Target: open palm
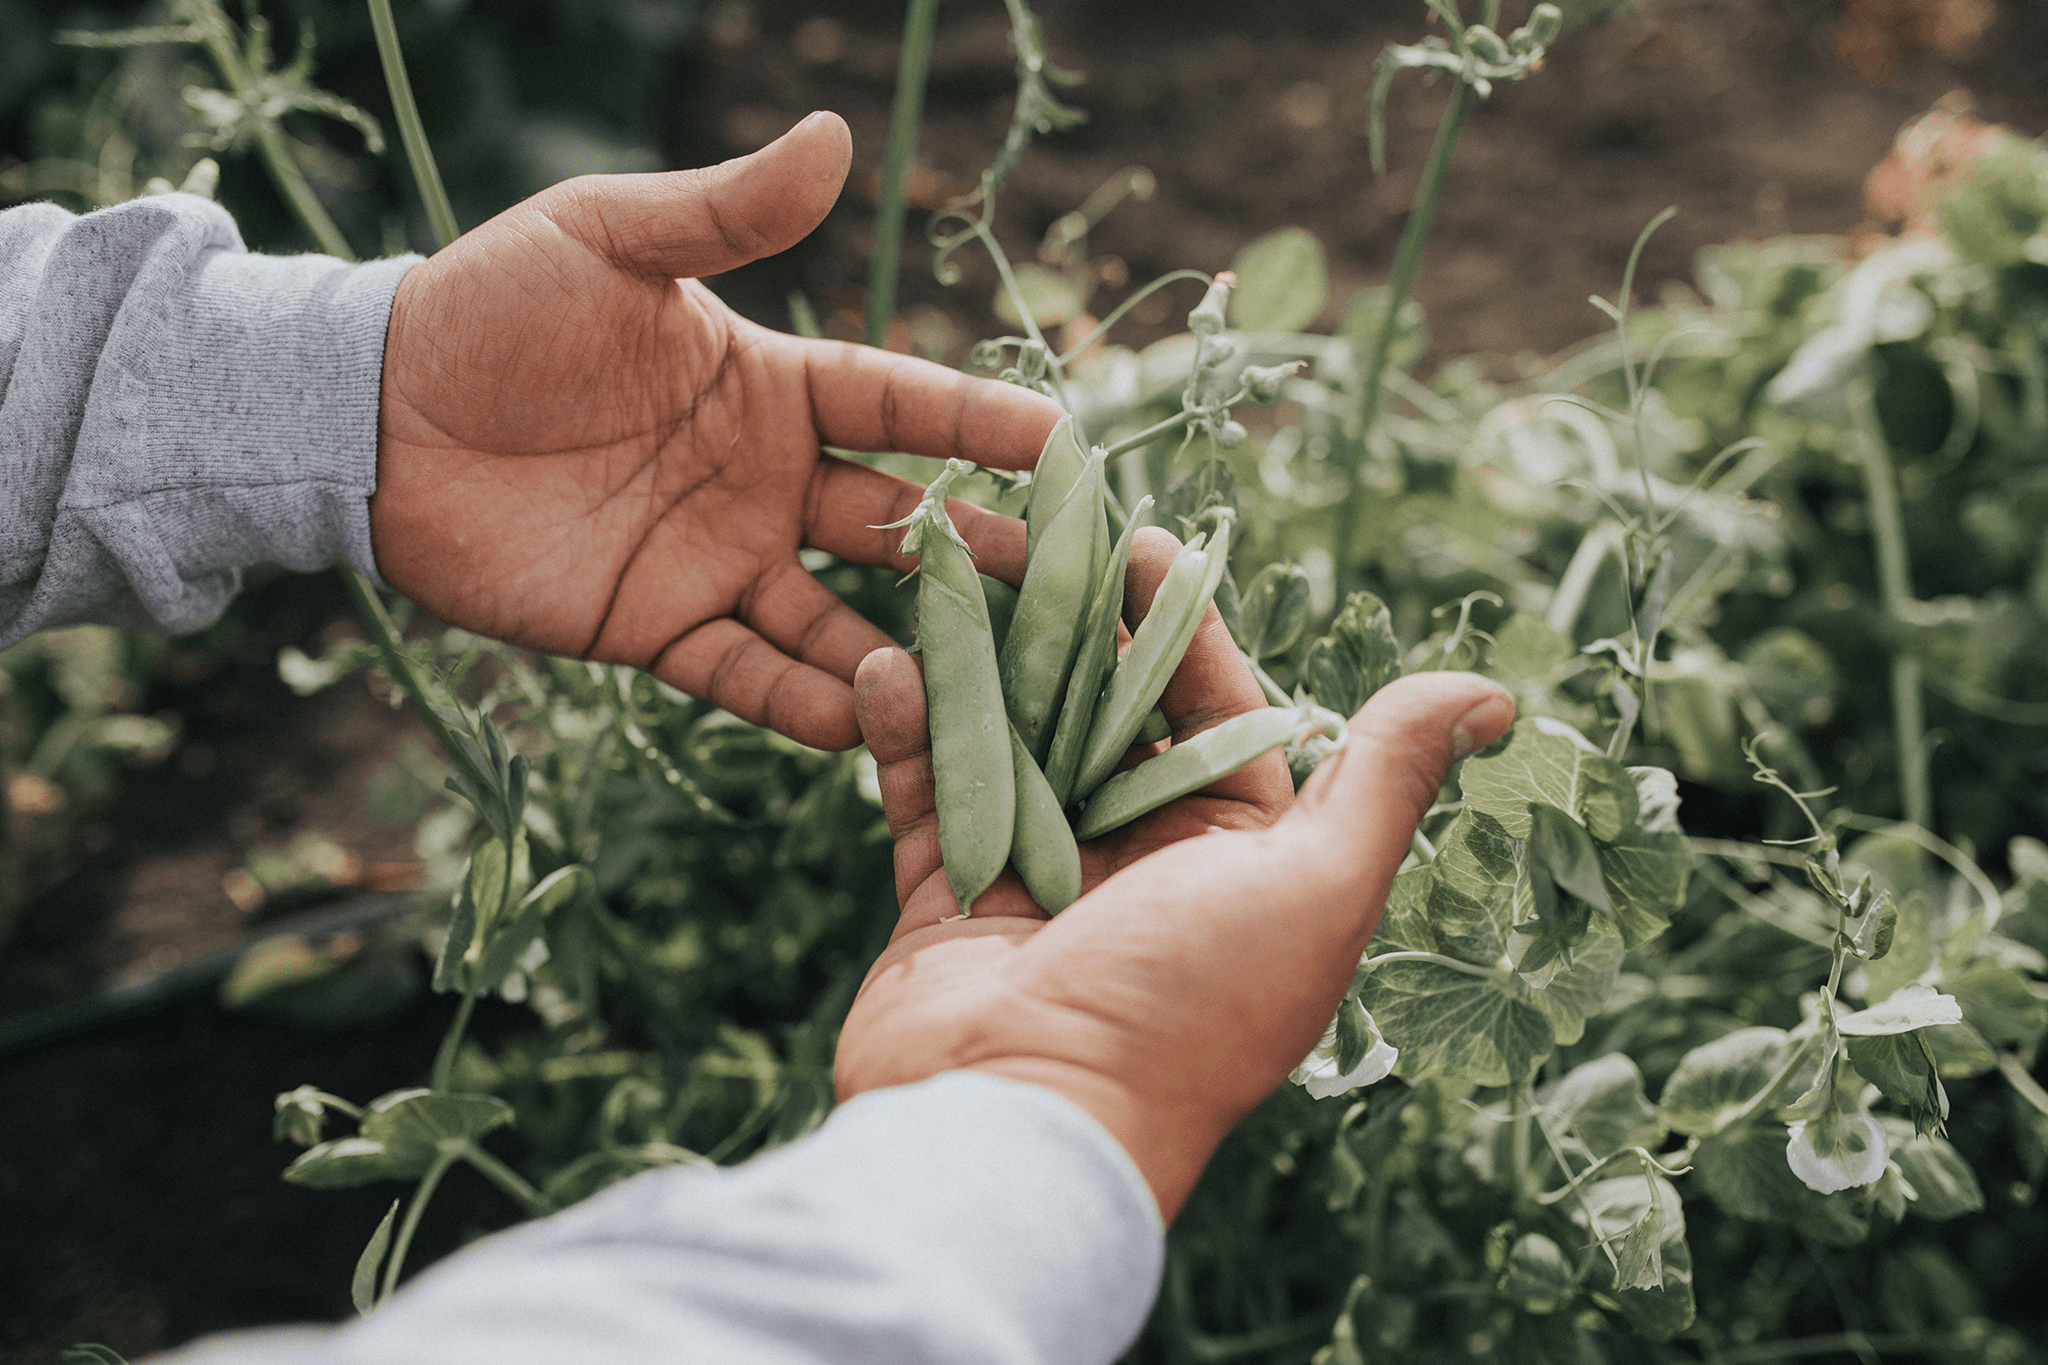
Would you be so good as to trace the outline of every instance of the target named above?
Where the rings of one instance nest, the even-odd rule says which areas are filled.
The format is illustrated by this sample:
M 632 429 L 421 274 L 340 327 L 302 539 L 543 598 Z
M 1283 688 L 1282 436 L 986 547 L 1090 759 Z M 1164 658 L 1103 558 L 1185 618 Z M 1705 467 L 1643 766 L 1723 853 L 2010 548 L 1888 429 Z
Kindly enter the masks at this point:
M 797 558 L 809 546 L 857 563 L 908 567 L 883 525 L 910 510 L 918 487 L 822 451 L 825 446 L 959 457 L 998 468 L 1029 468 L 1059 412 L 1039 395 L 875 349 L 780 335 L 736 316 L 696 279 L 786 248 L 811 230 L 835 200 L 849 163 L 848 133 L 836 116 L 817 114 L 761 153 L 705 171 L 571 180 L 508 210 L 405 275 L 395 296 L 386 349 L 372 543 L 385 581 L 449 622 L 541 650 L 643 667 L 676 687 L 814 746 L 847 747 L 857 742 L 850 685 L 859 660 L 888 639 L 814 580 Z M 995 573 L 1021 568 L 1022 536 L 1016 522 L 967 511 L 959 527 Z
M 964 1067 L 1045 1085 L 1098 1118 L 1131 1155 L 1170 1219 L 1223 1134 L 1309 1052 L 1330 1018 L 1375 927 L 1393 876 L 1451 763 L 1505 731 L 1514 707 L 1500 687 L 1470 674 L 1422 674 L 1385 687 L 1351 722 L 1349 746 L 1320 769 L 1298 797 L 1277 753 L 1082 848 L 1084 894 L 1050 921 L 1008 870 L 962 920 L 941 868 L 921 672 L 909 654 L 888 649 L 862 662 L 856 681 L 856 710 L 876 763 L 892 834 L 902 918 L 845 1021 L 835 1078 L 842 1098 Z M 1160 703 L 1180 739 L 1265 702 L 1213 607 Z M 1171 537 L 1149 532 L 1135 546 L 1128 591 L 1141 614 L 1171 559 Z

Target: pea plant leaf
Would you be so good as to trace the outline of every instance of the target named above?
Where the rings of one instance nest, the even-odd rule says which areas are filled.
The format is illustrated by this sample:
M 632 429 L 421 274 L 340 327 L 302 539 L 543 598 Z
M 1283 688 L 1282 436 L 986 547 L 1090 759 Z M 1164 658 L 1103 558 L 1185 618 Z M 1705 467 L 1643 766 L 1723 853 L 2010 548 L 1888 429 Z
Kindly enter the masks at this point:
M 1942 994 L 1929 985 L 1915 983 L 1902 987 L 1873 1007 L 1840 1016 L 1836 1023 L 1841 1034 L 1855 1036 L 1875 1036 L 1905 1033 L 1928 1026 L 1957 1024 L 1963 1021 L 1963 1009 L 1954 997 Z
M 395 1221 L 401 1202 L 395 1199 L 370 1238 L 358 1260 L 351 1280 L 351 1300 L 358 1313 L 367 1315 L 375 1305 L 378 1275 L 390 1246 Z
M 1549 806 L 1584 824 L 1594 838 L 1611 843 L 1636 825 L 1638 812 L 1637 788 L 1626 769 L 1594 748 L 1567 725 L 1543 716 L 1516 723 L 1506 748 L 1491 756 L 1466 761 L 1459 780 L 1468 807 L 1496 817 L 1516 839 L 1529 839 L 1532 827 L 1531 804 Z
M 1393 881 L 1370 950 L 1375 953 L 1402 951 L 1440 952 L 1442 946 L 1429 918 L 1430 889 L 1433 881 L 1433 866 L 1425 865 L 1401 873 Z
M 1235 475 L 1230 465 L 1222 459 L 1211 459 L 1203 462 L 1171 484 L 1158 509 L 1162 522 L 1185 541 L 1201 528 L 1199 524 L 1203 515 L 1217 508 L 1228 509 L 1234 516 L 1238 507 Z
M 1708 1197 L 1727 1214 L 1756 1221 L 1789 1224 L 1811 1237 L 1834 1246 L 1857 1246 L 1868 1234 L 1867 1206 L 1857 1192 L 1823 1195 L 1809 1188 L 1792 1170 L 1787 1159 L 1788 1131 L 1781 1123 L 1759 1122 L 1741 1124 L 1704 1138 L 1695 1153 L 1693 1178 Z
M 1400 1052 L 1396 1073 L 1408 1081 L 1435 1078 L 1502 1087 L 1528 1079 L 1553 1050 L 1554 1030 L 1548 1017 L 1522 998 L 1521 988 L 1503 974 L 1475 974 L 1436 963 L 1402 960 L 1377 965 L 1368 975 L 1360 997 L 1388 1043 Z
M 498 990 L 541 935 L 549 915 L 580 896 L 593 893 L 594 879 L 588 866 L 573 864 L 556 870 L 528 891 L 502 929 L 491 939 L 475 976 L 479 989 Z
M 1789 1033 L 1773 1027 L 1753 1027 L 1736 1030 L 1685 1053 L 1668 1079 L 1659 1100 L 1659 1114 L 1672 1131 L 1691 1136 L 1706 1136 L 1719 1131 L 1729 1124 L 1752 1098 L 1781 1074 L 1796 1044 Z
M 1964 1020 L 1995 1047 L 2006 1046 L 2024 1049 L 2034 1047 L 2048 1028 L 2048 1004 L 2035 994 L 2024 976 L 2012 969 L 1988 960 L 1979 960 L 1944 981 L 1960 1006 Z
M 1353 715 L 1376 690 L 1402 675 L 1400 644 L 1392 629 L 1390 613 L 1384 603 L 1368 592 L 1352 593 L 1328 633 L 1312 644 L 1302 666 L 1301 682 L 1316 703 L 1345 716 Z
M 1986 1202 L 1978 1181 L 1968 1162 L 1949 1143 L 1939 1138 L 1916 1133 L 1908 1121 L 1887 1117 L 1879 1120 L 1890 1142 L 1892 1160 L 1896 1162 L 1911 1194 L 1906 1207 L 1914 1215 L 1931 1220 L 1945 1220 L 1984 1210 Z
M 1275 564 L 1264 567 L 1240 596 L 1238 625 L 1234 634 L 1243 651 L 1256 661 L 1283 654 L 1299 640 L 1307 625 L 1310 613 L 1310 585 L 1307 573 L 1298 563 Z
M 424 1174 L 429 1162 L 412 1162 L 395 1157 L 383 1142 L 363 1137 L 349 1137 L 321 1142 L 302 1153 L 281 1175 L 287 1181 L 312 1188 L 330 1189 L 351 1187 L 385 1179 L 415 1179 Z
M 1857 1073 L 1907 1110 L 1917 1131 L 1924 1134 L 1938 1131 L 1949 1115 L 1949 1101 L 1940 1077 L 1938 1064 L 1923 1032 L 1918 1029 L 1872 1036 L 1853 1036 L 1845 1039 L 1848 1056 Z
M 1694 857 L 1682 834 L 1635 828 L 1599 846 L 1601 869 L 1607 887 L 1612 919 L 1630 949 L 1636 948 L 1660 935 L 1669 925 L 1670 918 L 1684 903 Z
M 1255 239 L 1239 252 L 1230 265 L 1238 280 L 1229 303 L 1231 325 L 1246 331 L 1297 332 L 1307 327 L 1320 314 L 1328 297 L 1328 273 L 1324 250 L 1318 238 L 1300 227 L 1283 227 Z
M 1683 1207 L 1677 1191 L 1661 1175 L 1627 1175 L 1595 1182 L 1583 1191 L 1575 1217 L 1610 1254 L 1593 1260 L 1594 1281 L 1609 1289 L 1636 1331 L 1654 1341 L 1668 1341 L 1691 1325 L 1696 1312 L 1692 1289 L 1692 1263 L 1686 1239 Z
M 1499 1288 L 1501 1295 L 1524 1312 L 1541 1315 L 1553 1313 L 1573 1296 L 1575 1288 L 1574 1277 L 1561 1249 L 1553 1239 L 1540 1233 L 1525 1233 L 1509 1249 Z
M 1648 1102 L 1641 1074 L 1633 1059 L 1616 1051 L 1576 1066 L 1557 1082 L 1539 1094 L 1539 1119 L 1568 1154 L 1583 1156 L 1588 1164 L 1634 1146 L 1654 1150 L 1663 1140 L 1667 1130 L 1655 1107 Z
M 368 1105 L 360 1129 L 361 1137 L 381 1144 L 391 1160 L 423 1173 L 438 1156 L 513 1120 L 512 1106 L 495 1096 L 410 1089 L 387 1093 Z
M 1507 948 L 1516 915 L 1516 895 L 1523 885 L 1521 849 L 1497 819 L 1468 809 L 1457 817 L 1430 869 L 1427 910 L 1429 924 L 1443 953 L 1486 968 L 1498 965 Z
M 1571 951 L 1569 964 L 1560 957 L 1538 972 L 1521 971 L 1521 980 L 1533 988 L 1531 1002 L 1552 1019 L 1559 1045 L 1573 1045 L 1584 1035 L 1586 1020 L 1604 1011 L 1624 960 L 1625 948 L 1618 932 L 1601 920 L 1591 922 Z

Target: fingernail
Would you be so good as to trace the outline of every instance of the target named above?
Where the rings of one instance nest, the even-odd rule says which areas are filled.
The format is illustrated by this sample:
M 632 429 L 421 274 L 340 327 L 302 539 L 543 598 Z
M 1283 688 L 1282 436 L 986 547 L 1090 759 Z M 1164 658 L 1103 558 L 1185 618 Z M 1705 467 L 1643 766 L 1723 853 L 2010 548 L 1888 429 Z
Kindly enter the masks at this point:
M 1452 727 L 1453 761 L 1459 761 L 1498 738 L 1512 722 L 1515 707 L 1512 698 L 1503 690 L 1476 703 L 1467 710 Z

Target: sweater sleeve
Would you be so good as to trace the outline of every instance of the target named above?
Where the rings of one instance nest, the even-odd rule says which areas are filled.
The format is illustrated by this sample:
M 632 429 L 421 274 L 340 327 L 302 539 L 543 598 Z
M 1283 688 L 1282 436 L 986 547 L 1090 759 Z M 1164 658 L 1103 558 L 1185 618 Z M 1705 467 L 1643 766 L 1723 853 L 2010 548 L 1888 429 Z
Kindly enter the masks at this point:
M 323 256 L 250 256 L 225 210 L 202 198 L 175 193 L 142 199 L 80 217 L 43 203 L 0 212 L 0 646 L 43 628 L 87 621 L 180 633 L 210 624 L 234 594 L 243 567 L 266 563 L 304 571 L 344 562 L 374 575 L 366 500 L 375 487 L 376 425 L 385 332 L 396 283 L 417 257 L 356 266 Z
M 717 1362 L 721 1365 L 1108 1365 L 1134 1341 L 1156 1291 L 1165 1252 L 1161 1221 L 1147 1186 L 1118 1143 L 1085 1112 L 1036 1085 L 960 1071 L 850 1101 L 820 1131 L 734 1169 L 670 1168 L 638 1176 L 567 1211 L 486 1239 L 426 1272 L 371 1316 L 339 1329 L 305 1328 L 213 1338 L 162 1360 L 163 1365 L 648 1365 L 657 1362 Z

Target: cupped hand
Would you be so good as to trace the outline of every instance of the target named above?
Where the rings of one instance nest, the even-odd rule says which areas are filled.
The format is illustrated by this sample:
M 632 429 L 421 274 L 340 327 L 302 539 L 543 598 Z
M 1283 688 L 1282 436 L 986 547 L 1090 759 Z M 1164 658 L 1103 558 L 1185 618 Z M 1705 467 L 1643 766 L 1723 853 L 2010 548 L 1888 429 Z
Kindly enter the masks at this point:
M 1175 1215 L 1218 1141 L 1313 1049 L 1348 986 L 1412 836 L 1454 760 L 1496 739 L 1512 721 L 1513 703 L 1499 686 L 1467 673 L 1416 674 L 1383 688 L 1350 722 L 1348 744 L 1297 795 L 1277 754 L 1083 848 L 1084 895 L 1049 922 L 1009 872 L 977 902 L 972 919 L 958 919 L 940 867 L 921 682 L 915 661 L 895 650 L 865 660 L 855 683 L 858 715 L 877 764 L 895 845 L 901 924 L 869 974 L 842 1030 L 835 1081 L 842 1097 L 967 1067 L 1047 1086 L 1095 1116 L 1130 1154 L 1168 1219 Z M 1161 704 L 1179 739 L 1264 702 L 1213 609 Z M 1129 585 L 1142 606 L 1165 569 L 1161 544 L 1140 542 Z
M 809 232 L 833 205 L 850 163 L 850 136 L 837 116 L 816 113 L 760 153 L 701 171 L 586 177 L 561 184 L 496 217 L 404 275 L 394 300 L 385 355 L 371 539 L 385 581 L 447 622 L 541 650 L 643 667 L 668 683 L 807 744 L 844 748 L 858 742 L 850 685 L 860 660 L 888 640 L 809 575 L 797 555 L 808 546 L 856 563 L 910 568 L 896 552 L 900 534 L 871 529 L 907 514 L 921 493 L 917 486 L 823 452 L 823 447 L 915 453 L 1010 469 L 1030 467 L 1060 411 L 1038 394 L 870 348 L 790 337 L 746 322 L 697 280 L 787 248 Z M 957 523 L 990 571 L 1014 578 L 1022 566 L 1022 525 L 959 505 Z

